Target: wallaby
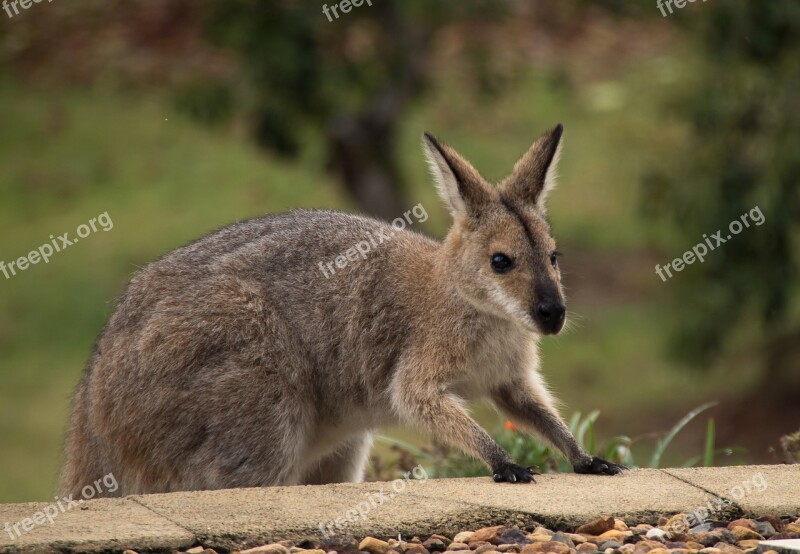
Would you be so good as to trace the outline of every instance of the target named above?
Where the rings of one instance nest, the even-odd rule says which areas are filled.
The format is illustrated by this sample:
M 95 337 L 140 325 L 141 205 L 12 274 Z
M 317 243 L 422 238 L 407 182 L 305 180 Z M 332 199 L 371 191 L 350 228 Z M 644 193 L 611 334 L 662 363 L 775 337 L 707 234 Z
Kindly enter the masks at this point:
M 439 192 L 455 220 L 443 243 L 371 218 L 330 211 L 295 211 L 236 223 L 176 250 L 142 269 L 133 277 L 116 310 L 97 341 L 74 399 L 62 484 L 64 494 L 74 493 L 111 472 L 119 483 L 115 495 L 191 490 L 361 481 L 373 434 L 381 426 L 403 424 L 416 427 L 484 461 L 496 481 L 531 483 L 535 471 L 520 466 L 468 415 L 467 402 L 486 397 L 528 432 L 536 433 L 563 452 L 578 473 L 617 474 L 626 468 L 591 456 L 578 444 L 559 415 L 538 371 L 537 340 L 562 329 L 566 312 L 555 245 L 545 215 L 545 196 L 553 188 L 563 132 L 560 124 L 537 140 L 500 185 L 492 186 L 454 150 L 426 133 L 422 143 Z M 364 241 L 367 235 L 393 237 L 332 275 L 323 275 L 318 266 Z

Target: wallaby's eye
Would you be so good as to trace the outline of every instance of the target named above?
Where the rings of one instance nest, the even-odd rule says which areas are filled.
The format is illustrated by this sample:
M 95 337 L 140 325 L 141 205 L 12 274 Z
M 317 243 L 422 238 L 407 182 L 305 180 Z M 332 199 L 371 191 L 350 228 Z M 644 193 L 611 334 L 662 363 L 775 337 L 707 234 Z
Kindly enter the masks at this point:
M 506 255 L 502 253 L 494 253 L 491 258 L 491 266 L 493 270 L 497 273 L 504 273 L 508 271 L 513 267 L 514 263 L 512 259 Z
M 557 259 L 561 254 L 560 252 L 556 251 L 555 251 L 551 254 L 550 259 L 551 265 L 555 268 L 557 268 L 558 264 Z

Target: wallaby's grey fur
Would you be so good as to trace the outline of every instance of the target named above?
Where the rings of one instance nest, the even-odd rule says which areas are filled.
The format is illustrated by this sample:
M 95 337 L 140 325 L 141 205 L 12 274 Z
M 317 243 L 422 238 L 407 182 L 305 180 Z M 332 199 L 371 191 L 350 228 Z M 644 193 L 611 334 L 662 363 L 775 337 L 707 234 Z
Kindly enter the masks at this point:
M 590 456 L 579 446 L 559 416 L 538 372 L 537 342 L 540 335 L 558 333 L 564 322 L 564 303 L 554 245 L 544 213 L 544 197 L 551 188 L 563 131 L 560 125 L 537 140 L 500 186 L 492 187 L 454 150 L 426 134 L 423 143 L 439 190 L 451 211 L 455 222 L 443 243 L 366 217 L 327 211 L 299 211 L 241 222 L 219 230 L 148 265 L 134 276 L 116 311 L 98 339 L 74 400 L 61 488 L 68 495 L 112 472 L 119 483 L 116 495 L 187 490 L 355 481 L 361 480 L 374 429 L 399 423 L 417 427 L 484 460 L 497 481 L 530 482 L 534 472 L 518 466 L 467 413 L 466 402 L 486 397 L 528 431 L 537 433 L 565 453 L 577 472 L 615 474 L 623 468 Z M 327 279 L 319 270 L 319 262 L 334 259 L 369 234 L 394 237 Z

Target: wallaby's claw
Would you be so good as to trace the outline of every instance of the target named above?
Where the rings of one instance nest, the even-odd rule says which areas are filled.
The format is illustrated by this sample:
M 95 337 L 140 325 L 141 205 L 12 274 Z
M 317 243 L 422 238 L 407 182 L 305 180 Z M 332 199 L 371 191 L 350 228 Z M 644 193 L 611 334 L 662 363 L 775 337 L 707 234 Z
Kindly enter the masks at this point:
M 501 466 L 493 471 L 493 478 L 495 482 L 526 483 L 535 482 L 534 475 L 539 474 L 531 468 L 524 468 L 512 463 Z
M 596 457 L 592 457 L 590 460 L 582 464 L 576 465 L 574 468 L 575 473 L 584 474 L 613 475 L 617 475 L 630 468 L 626 466 L 606 461 Z

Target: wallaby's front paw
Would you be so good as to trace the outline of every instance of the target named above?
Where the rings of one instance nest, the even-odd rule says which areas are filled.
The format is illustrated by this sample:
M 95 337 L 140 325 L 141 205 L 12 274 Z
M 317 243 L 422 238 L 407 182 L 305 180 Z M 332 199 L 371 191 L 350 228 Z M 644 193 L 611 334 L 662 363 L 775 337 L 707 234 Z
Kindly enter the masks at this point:
M 526 468 L 511 463 L 500 466 L 493 471 L 493 478 L 495 482 L 505 482 L 516 483 L 514 482 L 524 483 L 535 482 L 534 475 L 540 474 L 532 469 L 532 467 Z
M 593 456 L 591 459 L 583 463 L 574 466 L 574 473 L 585 474 L 617 475 L 630 468 L 625 466 L 609 462 Z

